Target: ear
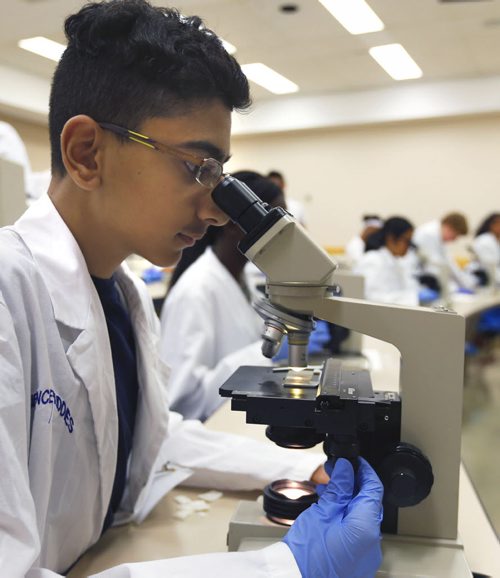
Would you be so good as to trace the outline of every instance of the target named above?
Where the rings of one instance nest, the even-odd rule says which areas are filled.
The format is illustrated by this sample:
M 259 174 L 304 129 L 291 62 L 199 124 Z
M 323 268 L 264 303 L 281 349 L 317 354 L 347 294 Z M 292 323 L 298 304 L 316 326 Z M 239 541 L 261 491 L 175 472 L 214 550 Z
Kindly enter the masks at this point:
M 61 136 L 61 152 L 64 165 L 68 174 L 77 186 L 88 191 L 93 190 L 101 184 L 101 148 L 103 140 L 103 131 L 93 119 L 85 115 L 78 115 L 68 120 L 64 126 Z

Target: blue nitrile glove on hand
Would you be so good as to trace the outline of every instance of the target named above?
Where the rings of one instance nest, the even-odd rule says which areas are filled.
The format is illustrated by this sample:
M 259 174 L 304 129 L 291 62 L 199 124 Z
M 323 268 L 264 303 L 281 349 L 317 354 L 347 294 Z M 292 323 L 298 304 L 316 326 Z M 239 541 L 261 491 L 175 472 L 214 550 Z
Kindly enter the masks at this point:
M 437 300 L 439 297 L 439 293 L 436 291 L 432 289 L 428 288 L 422 288 L 419 292 L 418 296 L 420 304 L 427 303 Z
M 160 269 L 156 267 L 151 267 L 144 270 L 141 276 L 143 281 L 147 284 L 163 280 L 165 276 L 164 272 Z
M 316 324 L 315 329 L 311 333 L 309 341 L 308 349 L 308 353 L 313 355 L 315 354 L 319 354 L 323 352 L 326 344 L 331 340 L 330 332 L 328 327 L 328 323 L 323 320 L 316 320 Z
M 329 483 L 318 501 L 299 516 L 283 539 L 292 552 L 303 578 L 370 578 L 374 577 L 382 559 L 380 543 L 380 524 L 382 517 L 382 507 L 383 487 L 378 477 L 366 460 L 360 458 L 356 480 L 352 466 L 348 460 L 339 457 L 336 463 Z M 360 489 L 354 496 L 355 488 Z

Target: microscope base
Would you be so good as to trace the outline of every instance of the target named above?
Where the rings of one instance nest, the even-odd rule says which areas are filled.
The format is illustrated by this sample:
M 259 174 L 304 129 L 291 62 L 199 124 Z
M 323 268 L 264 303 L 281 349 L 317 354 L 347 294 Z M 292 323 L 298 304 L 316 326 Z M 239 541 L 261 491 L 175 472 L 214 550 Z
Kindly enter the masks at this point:
M 459 540 L 430 539 L 415 537 L 391 535 L 385 535 L 382 542 L 383 560 L 382 564 L 376 575 L 377 578 L 441 578 L 445 577 L 462 578 L 472 578 L 472 574 L 466 561 L 463 546 Z M 274 523 L 267 519 L 262 508 L 262 498 L 255 501 L 244 501 L 240 502 L 230 522 L 227 542 L 229 551 L 245 551 L 263 548 L 281 539 L 285 534 L 288 528 Z

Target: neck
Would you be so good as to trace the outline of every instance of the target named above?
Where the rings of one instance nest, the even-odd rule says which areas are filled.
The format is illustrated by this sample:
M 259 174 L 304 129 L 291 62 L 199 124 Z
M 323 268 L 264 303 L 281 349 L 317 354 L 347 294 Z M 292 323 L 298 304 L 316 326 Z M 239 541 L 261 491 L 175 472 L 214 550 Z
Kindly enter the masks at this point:
M 52 178 L 48 193 L 61 217 L 73 235 L 78 244 L 86 262 L 89 273 L 93 276 L 103 278 L 109 278 L 119 266 L 129 253 L 122 248 L 118 240 L 102 217 L 95 199 L 95 194 L 73 187 L 68 178 Z

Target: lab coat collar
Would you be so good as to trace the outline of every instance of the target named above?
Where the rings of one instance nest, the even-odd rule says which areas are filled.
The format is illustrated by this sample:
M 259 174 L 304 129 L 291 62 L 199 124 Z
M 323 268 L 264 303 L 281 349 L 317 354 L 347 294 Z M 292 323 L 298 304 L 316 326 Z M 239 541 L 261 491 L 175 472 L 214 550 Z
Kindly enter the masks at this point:
M 397 257 L 394 256 L 389 250 L 386 246 L 382 246 L 379 250 L 379 254 L 382 256 L 385 261 L 392 262 L 397 262 Z
M 15 224 L 14 228 L 24 240 L 41 272 L 52 300 L 55 318 L 66 325 L 79 329 L 84 329 L 88 318 L 92 295 L 95 290 L 82 253 L 74 237 L 52 202 L 48 195 L 43 195 L 40 199 L 33 203 Z
M 116 280 L 125 298 L 135 332 L 139 383 L 139 399 L 129 473 L 129 481 L 122 507 L 130 513 L 141 508 L 155 474 L 155 464 L 158 460 L 162 444 L 167 435 L 169 417 L 168 402 L 165 389 L 169 376 L 169 371 L 157 354 L 159 347 L 159 335 L 155 327 L 159 329 L 159 321 L 150 303 L 150 298 L 143 285 L 130 271 L 125 262 L 116 272 Z M 150 428 L 154 423 L 154 430 Z

